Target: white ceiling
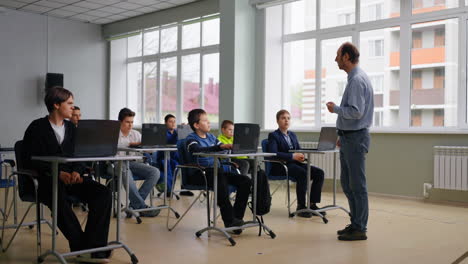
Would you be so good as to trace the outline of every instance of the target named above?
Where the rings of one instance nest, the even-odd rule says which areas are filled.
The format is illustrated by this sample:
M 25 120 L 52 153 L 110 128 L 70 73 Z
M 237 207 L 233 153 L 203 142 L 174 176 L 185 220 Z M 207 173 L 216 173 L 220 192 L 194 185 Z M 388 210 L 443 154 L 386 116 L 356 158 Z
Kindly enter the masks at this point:
M 0 0 L 0 7 L 3 7 L 18 10 L 46 15 L 97 24 L 105 24 L 161 10 L 192 2 L 199 0 Z

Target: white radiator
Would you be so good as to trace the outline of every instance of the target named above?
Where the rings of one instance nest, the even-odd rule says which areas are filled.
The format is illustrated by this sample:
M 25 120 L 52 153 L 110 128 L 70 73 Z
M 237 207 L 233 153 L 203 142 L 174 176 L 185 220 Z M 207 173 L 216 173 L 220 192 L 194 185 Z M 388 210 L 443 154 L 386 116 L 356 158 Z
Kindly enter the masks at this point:
M 333 155 L 335 154 L 336 156 L 336 178 L 339 179 L 341 170 L 340 171 L 340 166 L 339 153 L 327 153 L 325 154 L 316 154 L 312 155 L 311 163 L 313 166 L 321 168 L 325 173 L 325 178 L 333 179 Z M 317 148 L 318 142 L 299 142 L 301 148 Z
M 434 187 L 441 189 L 459 190 L 468 191 L 468 146 L 434 146 Z

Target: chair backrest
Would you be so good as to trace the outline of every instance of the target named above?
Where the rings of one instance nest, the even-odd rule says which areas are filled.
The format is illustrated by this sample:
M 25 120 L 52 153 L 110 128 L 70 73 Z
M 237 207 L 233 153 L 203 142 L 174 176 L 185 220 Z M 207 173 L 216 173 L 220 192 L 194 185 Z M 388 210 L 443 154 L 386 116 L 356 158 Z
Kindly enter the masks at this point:
M 262 151 L 263 152 L 268 152 L 268 139 L 263 139 L 261 143 Z M 271 163 L 265 163 L 265 172 L 268 178 L 269 176 L 270 178 L 271 168 Z M 268 159 L 266 156 L 265 159 Z
M 177 141 L 177 148 L 179 156 L 179 164 L 181 165 L 185 165 L 191 162 L 191 156 L 187 149 L 186 143 L 186 139 L 181 139 Z M 194 189 L 194 186 L 189 186 L 188 183 L 187 178 L 192 174 L 193 174 L 195 169 L 183 168 L 181 170 L 181 187 L 184 189 Z
M 35 202 L 36 198 L 35 188 L 32 179 L 25 175 L 18 174 L 18 183 L 19 195 L 22 201 L 29 202 Z M 17 166 L 17 170 L 20 171 L 24 170 L 25 168 L 26 159 L 28 158 L 26 153 L 23 149 L 23 141 L 21 140 L 16 142 L 14 147 Z

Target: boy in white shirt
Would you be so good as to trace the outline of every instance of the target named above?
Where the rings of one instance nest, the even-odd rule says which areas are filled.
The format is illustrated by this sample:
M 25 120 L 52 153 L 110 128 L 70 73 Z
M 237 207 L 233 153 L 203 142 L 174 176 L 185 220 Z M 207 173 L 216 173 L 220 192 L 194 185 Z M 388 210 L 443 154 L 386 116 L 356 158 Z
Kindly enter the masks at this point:
M 155 167 L 139 162 L 131 161 L 129 164 L 128 176 L 129 174 L 129 192 L 130 206 L 135 209 L 141 209 L 150 207 L 145 204 L 145 200 L 157 182 L 160 176 L 160 171 Z M 120 110 L 118 118 L 121 124 L 119 135 L 118 147 L 127 147 L 141 144 L 141 133 L 133 129 L 133 125 L 135 113 L 126 107 Z M 154 217 L 158 215 L 160 211 L 158 210 L 151 210 L 153 211 L 140 212 L 140 216 L 145 217 Z M 144 182 L 138 190 L 134 181 L 135 180 L 144 180 Z M 126 182 L 125 173 L 123 175 L 123 181 Z

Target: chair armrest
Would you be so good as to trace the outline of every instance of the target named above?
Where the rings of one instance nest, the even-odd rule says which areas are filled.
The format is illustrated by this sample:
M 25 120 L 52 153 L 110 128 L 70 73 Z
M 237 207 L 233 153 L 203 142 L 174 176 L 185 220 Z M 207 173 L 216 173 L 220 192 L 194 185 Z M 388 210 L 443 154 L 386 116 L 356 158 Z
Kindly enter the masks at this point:
M 178 168 L 182 168 L 197 169 L 203 172 L 206 170 L 206 167 L 201 166 L 197 164 L 186 164 L 184 165 L 179 165 L 175 166 Z
M 238 164 L 231 161 L 224 161 L 220 164 L 224 165 L 228 165 L 234 167 L 235 169 L 239 168 L 239 165 Z
M 288 169 L 286 165 L 286 162 L 282 160 L 264 160 L 261 162 L 268 163 L 274 163 L 278 164 L 282 166 L 287 176 L 288 176 Z

